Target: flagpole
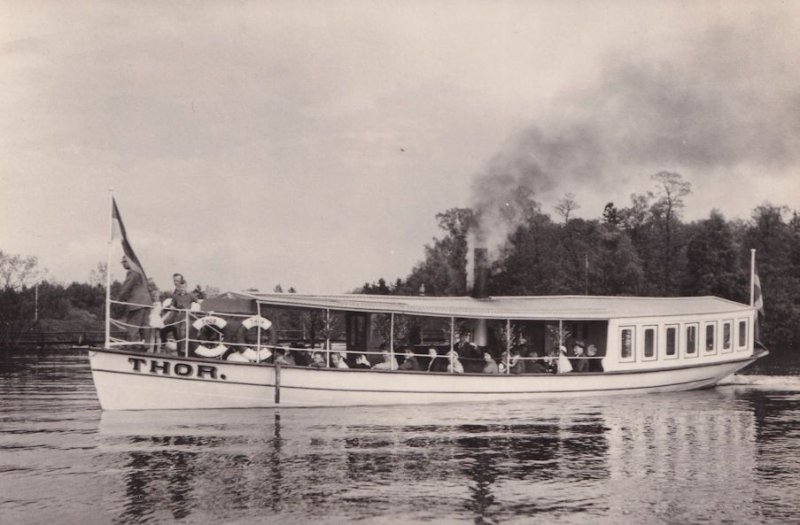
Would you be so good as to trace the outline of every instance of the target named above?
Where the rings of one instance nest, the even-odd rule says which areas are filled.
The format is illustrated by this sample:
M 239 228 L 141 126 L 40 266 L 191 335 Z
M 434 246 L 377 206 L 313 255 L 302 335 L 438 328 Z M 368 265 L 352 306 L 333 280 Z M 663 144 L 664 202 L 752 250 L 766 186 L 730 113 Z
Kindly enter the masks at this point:
M 113 189 L 108 189 L 112 214 L 109 215 L 110 219 L 110 228 L 107 252 L 106 277 L 105 325 L 105 348 L 110 348 L 110 313 L 111 309 L 110 296 L 110 287 L 111 283 L 110 268 L 111 253 L 112 249 L 114 228 L 113 223 Z
M 751 248 L 750 252 L 751 256 L 750 267 L 750 306 L 753 307 L 755 303 L 755 258 L 756 250 Z

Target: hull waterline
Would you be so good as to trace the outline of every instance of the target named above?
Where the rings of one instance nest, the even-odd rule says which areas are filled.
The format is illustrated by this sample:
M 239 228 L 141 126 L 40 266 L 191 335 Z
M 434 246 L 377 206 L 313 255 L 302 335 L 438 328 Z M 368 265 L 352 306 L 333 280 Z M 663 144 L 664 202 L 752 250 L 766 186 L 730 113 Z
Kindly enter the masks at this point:
M 673 392 L 711 387 L 724 378 L 749 365 L 764 353 L 735 360 L 690 366 L 624 372 L 523 375 L 460 375 L 420 372 L 390 372 L 283 367 L 278 370 L 272 365 L 242 363 L 94 349 L 89 351 L 92 372 L 101 406 L 106 410 L 252 408 L 423 404 L 465 402 L 493 402 L 545 398 Z

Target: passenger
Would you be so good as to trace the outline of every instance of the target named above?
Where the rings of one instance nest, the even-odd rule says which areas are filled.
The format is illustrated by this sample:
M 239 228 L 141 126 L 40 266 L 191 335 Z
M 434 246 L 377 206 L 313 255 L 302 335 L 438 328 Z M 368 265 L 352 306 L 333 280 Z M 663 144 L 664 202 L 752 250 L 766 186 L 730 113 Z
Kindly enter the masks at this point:
M 508 362 L 509 369 L 511 374 L 521 374 L 525 372 L 525 364 L 520 355 L 518 347 L 513 347 L 511 351 Z
M 399 370 L 408 371 L 418 371 L 422 369 L 414 354 L 412 347 L 407 347 L 404 351 L 404 362 L 400 365 Z
M 511 373 L 519 374 L 532 371 L 538 367 L 533 366 L 534 361 L 530 361 L 524 358 L 532 357 L 536 357 L 536 351 L 528 340 L 526 335 L 520 332 L 518 339 L 518 343 L 512 348 L 511 355 L 511 359 L 515 361 L 516 368 L 512 367 Z M 514 359 L 514 355 L 516 355 L 517 359 Z
M 472 372 L 480 371 L 482 367 L 482 354 L 476 345 L 471 340 L 471 332 L 467 331 L 460 334 L 458 343 L 454 347 L 464 365 L 465 370 Z
M 331 366 L 334 368 L 343 369 L 347 369 L 349 368 L 344 357 L 342 353 L 338 352 L 334 352 L 336 353 L 331 354 Z
M 292 348 L 297 348 L 291 351 L 294 357 L 295 361 L 298 366 L 309 366 L 313 359 L 312 355 L 309 351 L 305 350 L 301 344 L 297 342 L 291 342 Z
M 588 362 L 588 372 L 603 372 L 604 370 L 602 362 L 602 357 L 597 356 L 598 351 L 596 346 L 594 344 L 590 344 L 587 350 Z
M 565 346 L 561 345 L 558 352 L 558 360 L 556 365 L 556 369 L 555 373 L 563 374 L 564 373 L 571 372 L 573 369 L 571 362 L 567 354 L 567 350 Z
M 197 285 L 195 289 L 191 292 L 196 299 L 196 301 L 200 302 L 206 298 L 206 294 L 205 293 L 202 289 L 200 285 Z
M 296 362 L 293 355 L 288 349 L 282 348 L 277 348 L 275 351 L 275 364 L 278 364 L 292 366 L 296 366 Z
M 158 301 L 154 301 L 149 314 L 148 323 L 151 330 L 148 330 L 149 334 L 149 347 L 153 352 L 158 352 L 162 345 L 161 331 L 164 327 L 164 324 L 162 316 L 162 304 Z M 177 345 L 174 349 L 177 350 Z
M 498 365 L 499 373 L 505 374 L 507 370 L 507 364 L 509 361 L 509 351 L 503 351 L 500 355 Z
M 434 370 L 434 368 L 437 364 L 438 354 L 435 348 L 431 347 L 428 350 L 428 363 L 426 368 L 429 372 Z
M 312 368 L 327 368 L 323 354 L 320 352 L 315 352 L 312 357 L 312 362 L 308 366 Z
M 548 372 L 554 374 L 558 373 L 558 369 L 561 356 L 559 349 L 555 347 L 551 347 L 546 353 L 546 357 L 544 363 L 546 367 Z
M 143 343 L 146 339 L 147 321 L 152 301 L 144 275 L 140 268 L 123 256 L 120 263 L 127 271 L 125 279 L 119 292 L 117 300 L 126 304 L 125 328 L 130 342 Z
M 178 342 L 174 338 L 174 336 L 168 336 L 165 342 L 163 339 L 162 342 L 168 353 L 172 353 L 177 354 L 179 353 L 179 349 Z
M 584 343 L 581 341 L 576 341 L 576 342 L 573 348 L 573 357 L 570 361 L 572 368 L 572 372 L 587 372 L 589 365 L 588 360 L 584 356 Z
M 531 359 L 527 361 L 525 368 L 527 373 L 547 373 L 548 370 L 538 351 L 534 349 L 530 354 Z
M 398 365 L 397 360 L 392 356 L 388 350 L 383 350 L 381 354 L 383 359 L 383 361 L 374 365 L 372 368 L 374 370 L 398 370 Z
M 266 361 L 270 357 L 272 353 L 270 349 L 273 348 L 277 341 L 273 336 L 275 330 L 261 330 L 261 340 L 259 345 L 258 329 L 248 329 L 243 325 L 239 325 L 233 337 L 238 348 L 240 348 L 249 359 L 255 361 Z M 234 322 L 229 322 L 227 327 L 235 327 Z
M 499 374 L 499 369 L 497 364 L 494 360 L 489 352 L 485 350 L 483 357 L 485 364 L 483 368 L 482 372 L 486 374 Z
M 354 368 L 359 369 L 368 369 L 372 368 L 370 363 L 364 354 L 359 354 L 357 357 Z
M 428 372 L 446 372 L 448 364 L 446 359 L 438 355 L 436 348 L 432 347 L 428 350 L 429 359 L 430 358 L 427 369 Z
M 452 350 L 446 356 L 448 360 L 447 368 L 447 372 L 449 373 L 464 374 L 464 368 L 459 359 L 458 353 L 454 350 Z
M 174 290 L 169 298 L 165 301 L 166 305 L 166 312 L 163 318 L 164 327 L 161 330 L 161 340 L 166 342 L 171 334 L 177 342 L 185 337 L 186 323 L 185 313 L 178 310 L 190 310 L 193 302 L 198 300 L 196 296 L 188 291 L 187 286 L 187 282 L 181 273 L 174 273 L 172 277 L 173 278 Z

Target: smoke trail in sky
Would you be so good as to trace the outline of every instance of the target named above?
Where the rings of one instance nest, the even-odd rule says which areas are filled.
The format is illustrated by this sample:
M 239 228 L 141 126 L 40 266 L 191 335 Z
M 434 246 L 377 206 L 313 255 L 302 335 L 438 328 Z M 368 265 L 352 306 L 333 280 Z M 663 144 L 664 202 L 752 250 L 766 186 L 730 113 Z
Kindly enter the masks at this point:
M 759 175 L 759 170 L 788 170 L 800 160 L 800 86 L 795 78 L 800 66 L 800 41 L 790 36 L 786 25 L 775 19 L 759 19 L 746 28 L 718 27 L 687 40 L 674 48 L 632 55 L 619 53 L 607 57 L 598 80 L 590 87 L 563 94 L 550 112 L 512 138 L 473 181 L 473 207 L 481 218 L 476 240 L 489 248 L 494 257 L 509 235 L 524 219 L 534 200 L 587 188 L 608 194 L 604 189 L 622 183 L 630 174 L 649 175 L 663 169 L 690 174 L 692 178 L 723 176 L 731 169 Z

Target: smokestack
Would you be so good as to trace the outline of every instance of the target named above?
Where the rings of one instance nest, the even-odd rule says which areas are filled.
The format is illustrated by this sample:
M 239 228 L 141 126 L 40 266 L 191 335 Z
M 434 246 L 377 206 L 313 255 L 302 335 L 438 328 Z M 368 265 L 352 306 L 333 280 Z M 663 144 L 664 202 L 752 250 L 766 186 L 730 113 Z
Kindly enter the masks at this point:
M 488 299 L 489 262 L 488 255 L 488 249 L 484 247 L 474 247 L 472 260 L 473 264 L 473 276 L 471 296 L 477 299 Z M 473 342 L 479 347 L 485 347 L 488 343 L 488 333 L 485 319 L 476 319 L 473 325 Z M 479 241 L 474 244 L 482 244 Z
M 488 285 L 489 273 L 488 248 L 480 248 L 476 247 L 474 250 L 474 276 L 472 294 L 472 298 L 483 299 L 488 298 Z

